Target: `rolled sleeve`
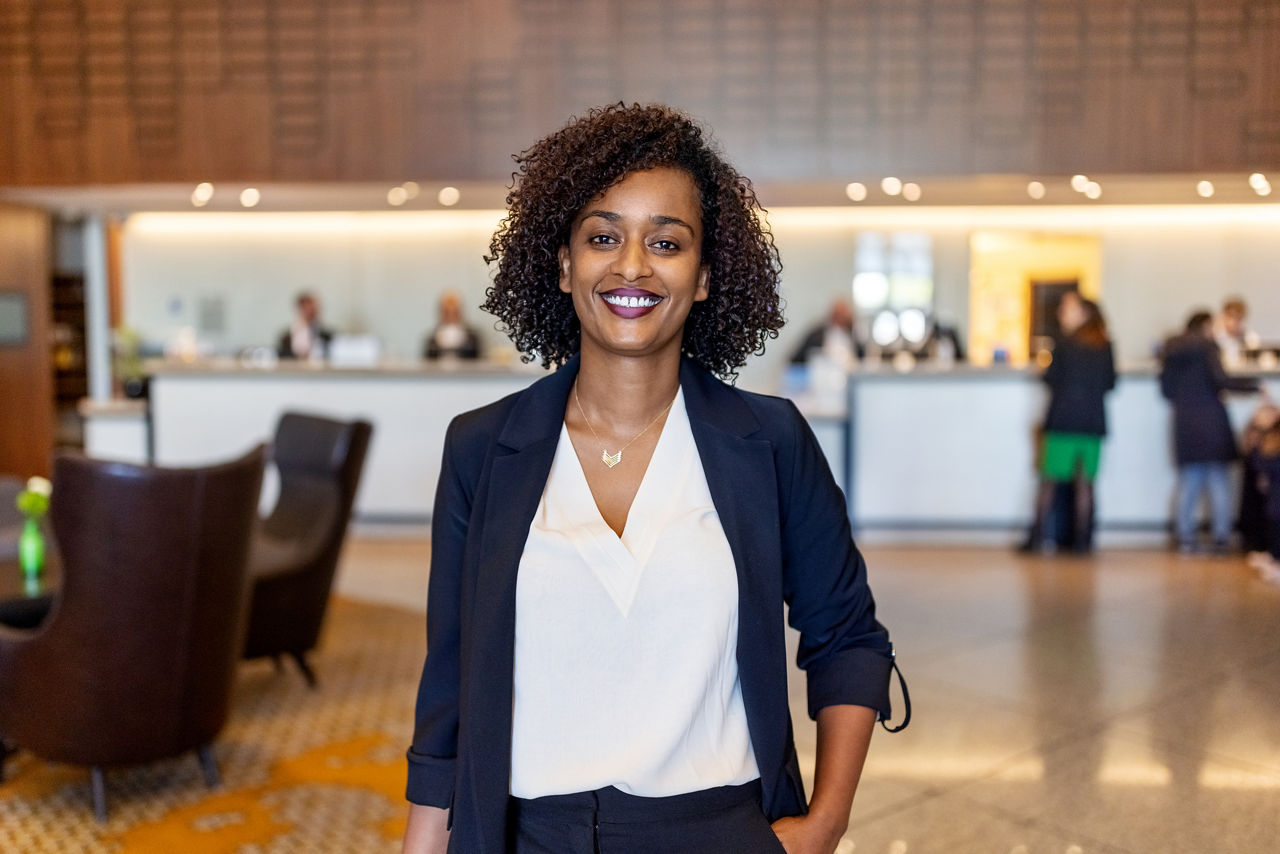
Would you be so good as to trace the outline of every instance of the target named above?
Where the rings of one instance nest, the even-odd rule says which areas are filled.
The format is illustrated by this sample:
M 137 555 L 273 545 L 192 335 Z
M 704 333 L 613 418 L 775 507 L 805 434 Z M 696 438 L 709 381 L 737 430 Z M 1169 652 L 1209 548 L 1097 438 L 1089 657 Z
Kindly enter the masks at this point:
M 843 651 L 811 665 L 807 673 L 808 716 L 816 719 L 819 710 L 830 705 L 855 705 L 868 707 L 878 711 L 882 719 L 888 720 L 892 717 L 889 693 L 892 659 L 875 650 L 856 648 Z
M 456 757 L 434 757 L 418 753 L 411 749 L 407 752 L 408 768 L 408 780 L 406 790 L 406 798 L 410 803 L 447 809 L 451 805 L 453 794 Z

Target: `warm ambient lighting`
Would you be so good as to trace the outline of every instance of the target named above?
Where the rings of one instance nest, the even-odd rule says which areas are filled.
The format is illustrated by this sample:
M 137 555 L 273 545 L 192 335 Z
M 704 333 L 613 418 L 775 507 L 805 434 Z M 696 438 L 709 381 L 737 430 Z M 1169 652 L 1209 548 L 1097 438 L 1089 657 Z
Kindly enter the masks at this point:
M 246 208 L 251 208 L 257 206 L 261 199 L 261 194 L 259 190 L 252 187 L 244 189 L 240 194 L 239 199 L 241 205 Z
M 1043 199 L 1046 194 L 1046 189 L 1044 184 L 1038 181 L 1030 181 L 1027 186 L 1027 193 L 1030 198 L 1037 200 Z
M 400 206 L 404 204 L 410 196 L 404 186 L 398 186 L 390 189 L 387 194 L 387 200 L 390 205 L 395 206 Z
M 1082 193 L 1086 191 L 1087 186 L 1091 183 L 1085 174 L 1076 174 L 1071 178 L 1070 183 L 1071 188 L 1076 191 Z
M 452 186 L 446 186 L 439 191 L 437 198 L 439 204 L 448 207 L 454 206 L 459 202 L 461 194 L 457 188 Z
M 204 207 L 212 198 L 214 194 L 214 188 L 212 184 L 208 182 L 202 182 L 196 186 L 191 195 L 191 202 L 194 207 Z
M 476 234 L 487 246 L 487 237 L 497 226 L 506 211 L 492 210 L 323 212 L 319 211 L 287 212 L 198 212 L 172 213 L 148 212 L 132 214 L 125 222 L 130 233 L 151 236 L 233 236 L 246 241 L 272 241 L 287 235 L 326 235 L 454 233 Z
M 845 194 L 851 201 L 860 202 L 866 199 L 867 195 L 867 188 L 862 182 L 851 182 L 845 186 Z
M 895 196 L 901 193 L 903 185 L 900 179 L 890 176 L 881 180 L 881 189 L 886 195 Z
M 918 201 L 921 197 L 922 193 L 921 187 L 917 184 L 913 182 L 908 182 L 903 185 L 902 190 L 902 194 L 904 199 L 910 202 Z
M 1268 180 L 1264 174 L 1255 172 L 1250 175 L 1248 181 L 1250 187 L 1256 191 L 1265 186 L 1269 186 Z
M 411 181 L 406 181 L 401 186 L 405 193 L 407 199 L 416 199 L 420 193 L 420 186 L 417 182 Z
M 1094 181 L 1088 181 L 1085 186 L 1082 192 L 1087 198 L 1095 200 L 1099 198 L 1102 194 L 1102 190 L 1099 183 Z
M 1261 185 L 1255 188 L 1255 192 L 1260 196 L 1269 196 L 1272 190 L 1271 184 L 1269 182 Z
M 1202 180 L 1196 184 L 1196 193 L 1202 198 L 1209 198 L 1213 196 L 1215 191 L 1213 183 L 1207 180 Z

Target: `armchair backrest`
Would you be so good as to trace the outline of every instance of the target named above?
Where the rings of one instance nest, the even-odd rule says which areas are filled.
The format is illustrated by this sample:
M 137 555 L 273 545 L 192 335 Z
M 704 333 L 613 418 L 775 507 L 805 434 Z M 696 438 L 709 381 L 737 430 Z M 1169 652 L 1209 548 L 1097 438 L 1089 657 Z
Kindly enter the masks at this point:
M 95 766 L 146 761 L 178 753 L 212 740 L 225 721 L 244 630 L 247 599 L 246 561 L 261 483 L 264 455 L 260 446 L 234 462 L 202 468 L 174 469 L 143 466 L 64 455 L 55 460 L 51 517 L 63 564 L 63 584 L 54 610 L 32 639 L 0 647 L 0 685 L 10 693 L 0 698 L 0 727 L 12 740 L 49 759 Z

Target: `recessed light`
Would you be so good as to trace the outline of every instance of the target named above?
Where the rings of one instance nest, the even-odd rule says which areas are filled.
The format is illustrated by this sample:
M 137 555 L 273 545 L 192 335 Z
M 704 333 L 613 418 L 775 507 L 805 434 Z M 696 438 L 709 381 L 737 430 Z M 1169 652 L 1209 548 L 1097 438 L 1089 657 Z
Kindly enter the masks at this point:
M 261 194 L 259 190 L 252 187 L 244 189 L 240 194 L 239 199 L 241 205 L 246 208 L 251 208 L 257 206 L 261 199 Z
M 387 193 L 387 202 L 393 206 L 400 206 L 404 204 L 409 197 L 408 193 L 405 187 L 401 186 L 397 186 L 390 189 Z
M 406 199 L 414 199 L 418 197 L 420 193 L 420 185 L 414 181 L 406 181 L 400 187 L 405 191 Z
M 1264 180 L 1261 184 L 1254 188 L 1257 195 L 1265 197 L 1270 195 L 1272 191 L 1272 187 L 1270 183 Z
M 1263 186 L 1269 185 L 1268 179 L 1261 173 L 1254 172 L 1250 175 L 1248 181 L 1250 187 L 1256 191 Z
M 884 193 L 891 196 L 899 195 L 902 191 L 903 187 L 902 181 L 895 177 L 890 176 L 882 179 L 880 187 Z
M 202 206 L 212 199 L 215 191 L 213 185 L 208 182 L 202 182 L 197 185 L 192 194 L 192 198 L 193 204 L 197 204 L 197 206 Z
M 852 201 L 859 202 L 865 200 L 867 196 L 867 188 L 862 182 L 851 182 L 845 186 L 845 195 Z
M 1215 188 L 1212 182 L 1207 180 L 1200 180 L 1196 186 L 1196 193 L 1202 198 L 1209 198 L 1213 196 L 1215 192 Z
M 1030 181 L 1027 186 L 1026 191 L 1029 197 L 1036 200 L 1044 199 L 1046 193 L 1046 189 L 1044 183 L 1037 181 Z
M 906 182 L 902 188 L 902 194 L 904 199 L 910 202 L 918 201 L 921 197 L 922 193 L 921 187 L 917 184 L 913 182 Z
M 1088 177 L 1082 174 L 1076 174 L 1071 178 L 1070 183 L 1071 188 L 1078 192 L 1085 193 L 1087 186 L 1091 183 L 1095 183 L 1089 181 Z
M 1099 183 L 1095 181 L 1088 181 L 1085 186 L 1082 192 L 1087 198 L 1095 200 L 1101 197 L 1102 191 Z
M 439 191 L 437 198 L 439 203 L 443 206 L 452 206 L 457 204 L 460 199 L 460 192 L 456 187 L 450 186 L 446 186 Z

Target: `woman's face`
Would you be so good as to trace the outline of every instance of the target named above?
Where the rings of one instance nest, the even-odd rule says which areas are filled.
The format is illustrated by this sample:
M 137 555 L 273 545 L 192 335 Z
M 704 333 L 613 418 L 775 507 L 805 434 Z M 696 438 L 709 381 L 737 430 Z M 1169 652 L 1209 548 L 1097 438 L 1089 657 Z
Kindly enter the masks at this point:
M 701 263 L 702 221 L 698 192 L 692 177 L 682 170 L 662 167 L 628 174 L 590 202 L 574 217 L 567 246 L 559 249 L 560 289 L 570 294 L 581 326 L 583 351 L 595 348 L 617 355 L 644 356 L 680 349 L 684 325 L 693 303 L 707 299 L 709 269 Z
M 1064 295 L 1059 304 L 1058 313 L 1059 326 L 1065 334 L 1069 335 L 1075 332 L 1086 320 L 1086 311 L 1078 296 L 1069 292 Z

